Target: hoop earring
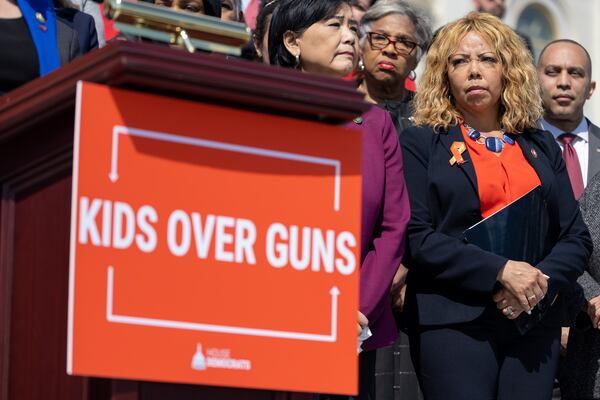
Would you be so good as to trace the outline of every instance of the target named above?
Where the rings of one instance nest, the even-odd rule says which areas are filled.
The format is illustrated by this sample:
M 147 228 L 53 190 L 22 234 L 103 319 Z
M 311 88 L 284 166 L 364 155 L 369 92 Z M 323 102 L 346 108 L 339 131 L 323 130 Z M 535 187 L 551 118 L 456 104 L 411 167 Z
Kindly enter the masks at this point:
M 299 55 L 299 53 L 295 55 L 295 63 L 294 67 L 295 69 L 299 69 L 301 65 L 300 53 Z
M 412 81 L 415 81 L 417 77 L 417 75 L 415 71 L 413 70 L 411 70 L 408 75 L 407 78 Z

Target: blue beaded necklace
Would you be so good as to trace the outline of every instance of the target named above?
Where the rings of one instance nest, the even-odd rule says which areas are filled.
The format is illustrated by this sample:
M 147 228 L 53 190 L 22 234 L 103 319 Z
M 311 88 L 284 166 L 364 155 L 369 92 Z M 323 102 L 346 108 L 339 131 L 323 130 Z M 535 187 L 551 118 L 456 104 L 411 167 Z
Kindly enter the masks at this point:
M 502 139 L 494 136 L 487 136 L 483 135 L 478 131 L 470 127 L 470 126 L 463 122 L 464 127 L 467 129 L 469 138 L 470 138 L 479 144 L 485 145 L 487 150 L 496 153 L 501 153 L 505 144 L 511 145 L 515 145 L 515 139 L 514 135 L 503 131 Z

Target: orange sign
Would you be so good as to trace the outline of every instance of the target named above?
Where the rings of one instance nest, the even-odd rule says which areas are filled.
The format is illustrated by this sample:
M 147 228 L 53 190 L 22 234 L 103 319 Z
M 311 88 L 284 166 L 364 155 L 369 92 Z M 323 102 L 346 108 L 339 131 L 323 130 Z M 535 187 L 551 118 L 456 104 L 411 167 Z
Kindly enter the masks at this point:
M 121 90 L 82 82 L 78 85 L 73 170 L 68 347 L 68 374 L 283 390 L 353 394 L 357 392 L 357 346 L 358 272 L 360 265 L 361 134 L 358 130 Z

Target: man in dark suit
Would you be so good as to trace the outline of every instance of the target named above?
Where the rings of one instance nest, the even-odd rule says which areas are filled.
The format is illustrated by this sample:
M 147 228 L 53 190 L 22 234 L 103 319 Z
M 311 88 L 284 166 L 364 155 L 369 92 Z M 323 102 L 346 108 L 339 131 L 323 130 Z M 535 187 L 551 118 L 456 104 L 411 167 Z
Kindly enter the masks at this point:
M 600 128 L 584 117 L 584 106 L 595 90 L 596 82 L 592 80 L 592 70 L 591 59 L 586 49 L 580 44 L 574 41 L 566 39 L 559 39 L 548 44 L 541 52 L 538 63 L 538 71 L 541 87 L 544 110 L 544 116 L 540 122 L 541 128 L 551 132 L 565 153 L 565 138 L 562 134 L 569 134 L 569 144 L 575 151 L 580 171 L 580 176 L 569 171 L 576 199 L 580 197 L 583 190 L 596 173 L 600 172 Z M 570 161 L 566 159 L 568 167 Z
M 540 127 L 552 133 L 562 150 L 567 166 L 575 197 L 579 199 L 588 182 L 600 171 L 600 128 L 584 117 L 584 104 L 590 98 L 594 91 L 596 83 L 592 79 L 591 59 L 586 49 L 574 40 L 560 39 L 549 43 L 540 54 L 537 67 L 541 88 L 544 111 L 544 115 L 540 122 Z M 569 328 L 563 328 L 561 338 L 561 350 L 566 351 L 569 334 Z M 572 297 L 576 299 L 580 297 L 576 288 Z M 557 389 L 552 398 L 560 398 Z M 574 305 L 580 301 L 573 301 Z M 587 278 L 580 277 L 579 280 Z

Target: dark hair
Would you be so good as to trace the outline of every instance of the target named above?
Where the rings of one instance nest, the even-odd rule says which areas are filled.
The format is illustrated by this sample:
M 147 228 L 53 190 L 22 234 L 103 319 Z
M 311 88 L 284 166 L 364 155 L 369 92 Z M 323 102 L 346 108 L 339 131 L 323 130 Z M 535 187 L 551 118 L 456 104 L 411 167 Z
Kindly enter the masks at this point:
M 359 0 L 349 0 L 349 4 L 352 6 L 360 6 Z M 377 0 L 369 0 L 369 5 L 366 7 L 369 7 L 375 4 Z M 363 11 L 368 11 L 366 10 L 365 10 Z
M 282 0 L 273 0 L 269 1 L 263 1 L 260 8 L 259 12 L 256 18 L 256 25 L 253 34 L 257 43 L 260 45 L 262 42 L 267 31 L 267 21 L 269 16 L 273 14 L 274 11 Z
M 213 16 L 219 18 L 221 17 L 221 0 L 202 0 L 204 8 L 205 15 L 209 16 Z M 139 0 L 142 2 L 156 4 L 156 0 Z M 166 6 L 169 7 L 171 6 Z
M 219 18 L 221 17 L 221 1 L 219 0 L 203 0 L 204 7 L 205 11 L 205 14 Z
M 342 4 L 349 4 L 349 0 L 279 0 L 279 5 L 273 13 L 270 26 L 268 45 L 269 52 L 270 64 L 293 68 L 296 64 L 295 58 L 286 48 L 283 41 L 284 34 L 288 31 L 290 31 L 300 35 L 311 26 L 316 23 L 333 17 Z

